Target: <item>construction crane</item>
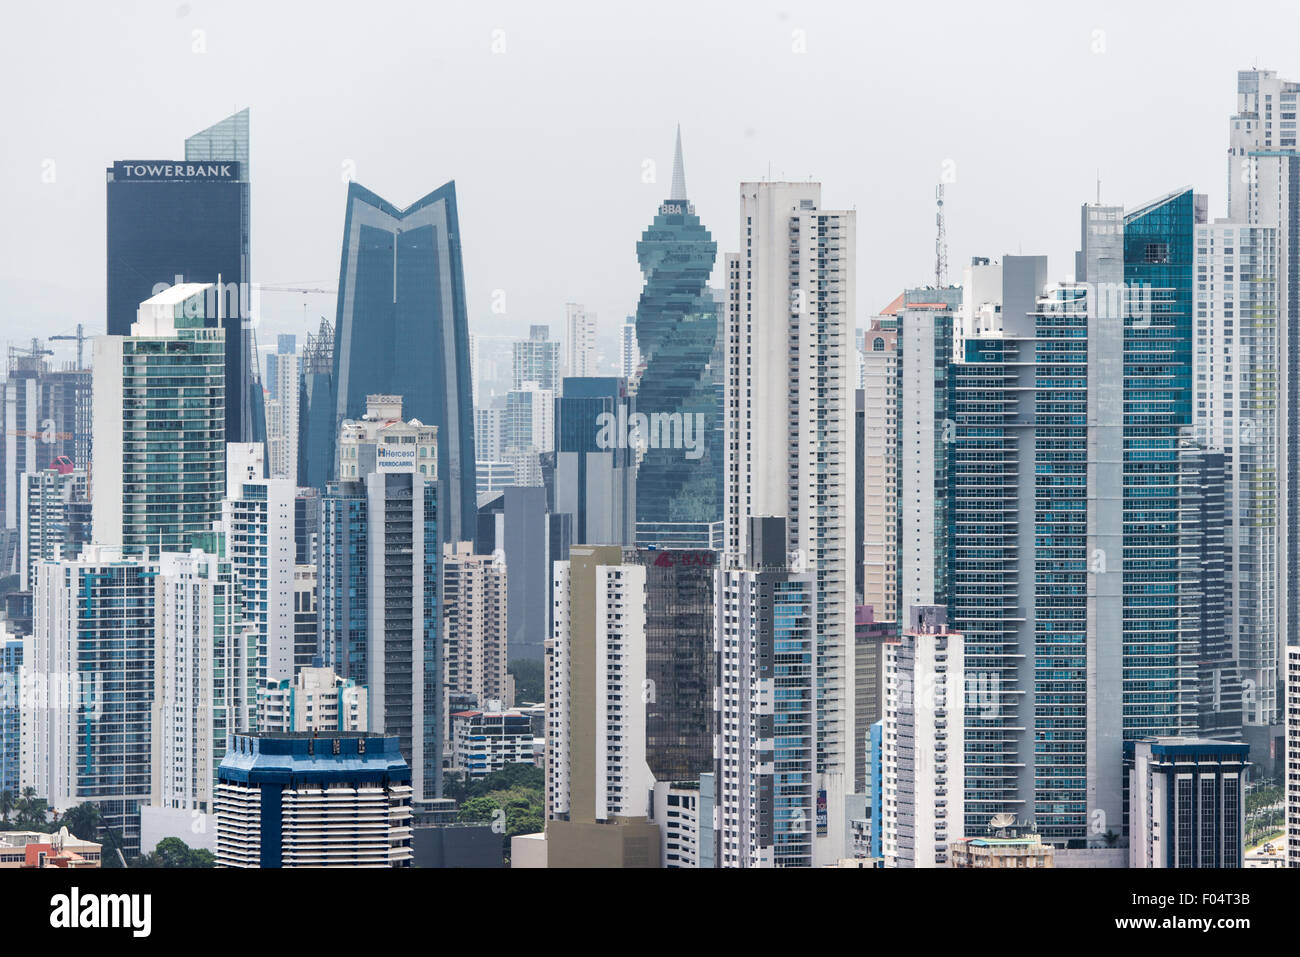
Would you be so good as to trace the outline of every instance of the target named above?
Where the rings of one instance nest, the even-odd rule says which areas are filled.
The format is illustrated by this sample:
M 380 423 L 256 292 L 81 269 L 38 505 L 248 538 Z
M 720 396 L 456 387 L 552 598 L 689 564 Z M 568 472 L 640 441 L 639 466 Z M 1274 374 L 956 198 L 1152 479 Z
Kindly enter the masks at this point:
M 285 284 L 258 284 L 257 287 L 260 292 L 280 292 L 310 294 L 336 294 L 338 290 L 330 288 L 321 288 L 296 286 Z
M 88 337 L 84 335 L 84 328 L 82 323 L 78 323 L 76 327 L 76 335 L 53 335 L 46 337 L 50 340 L 64 340 L 77 342 L 77 370 L 80 371 L 84 369 L 83 360 L 83 350 L 84 344 Z
M 35 368 L 40 368 L 41 356 L 52 355 L 52 350 L 42 347 L 39 338 L 33 337 L 31 341 L 32 345 L 28 347 L 15 346 L 11 345 L 8 350 L 8 366 L 10 373 L 18 369 L 18 356 L 25 356 L 35 360 Z

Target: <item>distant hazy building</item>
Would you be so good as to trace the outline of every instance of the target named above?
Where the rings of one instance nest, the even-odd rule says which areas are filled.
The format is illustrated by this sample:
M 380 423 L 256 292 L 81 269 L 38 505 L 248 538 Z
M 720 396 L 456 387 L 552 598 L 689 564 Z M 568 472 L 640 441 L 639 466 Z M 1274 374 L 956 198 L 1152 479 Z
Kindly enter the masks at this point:
M 257 729 L 259 733 L 276 733 L 317 731 L 324 733 L 332 731 L 368 732 L 368 701 L 366 688 L 349 679 L 341 678 L 329 668 L 308 666 L 300 670 L 291 681 L 287 678 L 257 689 Z
M 296 485 L 298 481 L 298 469 L 300 381 L 301 377 L 300 360 L 293 343 L 293 337 L 287 337 L 288 341 L 282 341 L 278 352 L 267 358 L 274 371 L 274 390 L 268 389 L 269 397 L 266 404 L 267 461 L 269 474 L 272 478 L 286 479 Z
M 226 381 L 224 329 L 208 327 L 205 317 L 211 284 L 186 284 L 173 287 L 140 304 L 137 318 L 128 335 L 101 336 L 94 340 L 94 419 L 96 423 L 95 459 L 91 477 L 94 542 L 120 547 L 130 556 L 189 550 L 193 534 L 207 532 L 220 518 L 226 478 Z
M 635 544 L 637 471 L 635 437 L 635 406 L 624 380 L 614 377 L 564 378 L 563 394 L 556 402 L 554 457 L 548 457 L 544 475 L 551 510 L 572 515 L 574 542 L 629 545 Z M 709 547 L 705 540 L 698 547 Z
M 543 646 L 550 634 L 552 615 L 552 563 L 568 558 L 568 550 L 573 539 L 571 515 L 555 513 L 548 509 L 546 490 L 540 487 L 507 487 L 502 493 L 481 507 L 474 545 L 475 554 L 504 555 L 507 575 L 507 619 L 509 631 L 507 646 L 509 660 L 524 659 L 542 662 Z
M 508 594 L 505 555 L 474 555 L 472 542 L 445 543 L 443 558 L 443 630 L 444 694 L 470 694 L 478 707 L 487 709 L 489 701 L 501 702 L 496 707 L 510 707 L 507 684 Z
M 480 462 L 491 462 L 500 460 L 503 451 L 506 447 L 506 409 L 497 407 L 476 407 L 474 411 L 475 429 L 475 450 Z M 478 482 L 481 489 L 482 480 Z
M 329 733 L 235 735 L 220 767 L 216 801 L 217 867 L 255 868 L 304 867 L 409 867 L 411 863 L 411 771 L 401 754 L 397 737 L 337 731 Z
M 22 347 L 10 347 L 6 379 L 0 383 L 0 417 L 5 432 L 0 439 L 0 507 L 3 529 L 17 530 L 20 526 L 23 475 L 58 466 L 88 471 L 91 463 L 92 441 L 92 374 L 90 369 L 54 369 L 46 359 L 39 340 L 34 340 L 32 350 Z M 13 555 L 4 554 L 5 561 L 12 561 Z
M 536 381 L 527 380 L 507 394 L 502 424 L 502 451 L 529 449 L 538 454 L 550 451 L 554 448 L 554 415 L 555 393 L 540 386 Z
M 22 521 L 20 544 L 20 563 L 23 590 L 33 590 L 35 582 L 34 568 L 38 562 L 76 556 L 83 545 L 91 540 L 91 512 L 88 475 L 84 469 L 74 469 L 70 464 L 53 466 L 24 474 L 21 505 Z
M 627 316 L 620 331 L 620 375 L 631 383 L 635 382 L 640 362 L 640 352 L 637 344 L 635 316 Z
M 558 394 L 562 372 L 560 366 L 560 343 L 550 340 L 549 325 L 531 325 L 528 339 L 514 341 L 512 345 L 512 388 L 520 390 L 525 382 L 536 382 L 539 389 Z
M 1245 782 L 1249 748 L 1248 744 L 1190 737 L 1149 737 L 1124 745 L 1133 758 L 1129 789 L 1129 866 L 1136 868 L 1238 868 L 1244 866 Z
M 582 304 L 566 303 L 563 376 L 568 377 L 591 377 L 599 374 L 597 358 L 596 335 L 596 314 L 588 311 Z

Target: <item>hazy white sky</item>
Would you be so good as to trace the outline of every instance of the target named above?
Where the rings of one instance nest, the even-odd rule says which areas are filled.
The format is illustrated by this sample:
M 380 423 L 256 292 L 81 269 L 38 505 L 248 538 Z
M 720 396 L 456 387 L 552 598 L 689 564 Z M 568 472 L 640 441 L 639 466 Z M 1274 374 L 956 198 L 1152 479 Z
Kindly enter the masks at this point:
M 1054 279 L 1071 272 L 1080 203 L 1093 199 L 1100 168 L 1103 200 L 1132 205 L 1185 184 L 1210 194 L 1211 216 L 1223 215 L 1228 117 L 1235 107 L 1235 71 L 1257 65 L 1300 80 L 1300 5 L 1293 3 L 980 3 L 610 2 L 212 2 L 8 2 L 0 53 L 6 115 L 0 146 L 0 342 L 104 326 L 105 167 L 117 159 L 183 157 L 183 138 L 241 108 L 251 107 L 253 280 L 263 283 L 337 284 L 347 161 L 362 184 L 402 207 L 451 178 L 458 184 L 471 329 L 486 334 L 525 334 L 529 323 L 548 321 L 559 335 L 565 301 L 582 302 L 600 314 L 603 336 L 635 308 L 641 285 L 634 244 L 669 187 L 674 124 L 682 123 L 689 194 L 723 251 L 736 249 L 738 182 L 765 177 L 821 180 L 824 206 L 857 208 L 859 322 L 905 287 L 933 280 L 934 186 L 947 159 L 958 176 L 947 192 L 950 279 L 972 255 L 1048 253 Z M 266 294 L 259 339 L 306 330 L 303 296 Z M 310 325 L 335 312 L 333 296 L 307 300 Z M 490 312 L 492 292 L 505 291 L 506 314 Z M 645 160 L 657 162 L 658 182 L 642 182 Z M 42 181 L 53 159 L 54 183 Z

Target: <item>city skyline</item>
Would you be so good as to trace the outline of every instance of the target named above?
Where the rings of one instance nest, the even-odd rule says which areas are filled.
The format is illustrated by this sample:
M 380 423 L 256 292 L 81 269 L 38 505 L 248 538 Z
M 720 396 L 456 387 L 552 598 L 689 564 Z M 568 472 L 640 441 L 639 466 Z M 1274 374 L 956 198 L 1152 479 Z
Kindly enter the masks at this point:
M 735 183 L 747 179 L 820 180 L 835 208 L 855 208 L 867 219 L 859 254 L 861 321 L 906 288 L 923 285 L 933 277 L 934 186 L 945 173 L 956 173 L 945 194 L 951 264 L 973 256 L 1039 252 L 1065 264 L 1075 241 L 1065 220 L 1078 202 L 1095 198 L 1099 173 L 1103 200 L 1128 207 L 1182 182 L 1210 195 L 1212 220 L 1226 207 L 1221 144 L 1232 102 L 1224 80 L 1247 65 L 1300 74 L 1283 38 L 1298 12 L 1270 7 L 1277 30 L 1254 31 L 1250 19 L 1206 6 L 1194 18 L 1216 41 L 1217 66 L 1142 41 L 1152 29 L 1179 30 L 1156 12 L 1101 3 L 1073 13 L 1014 5 L 1006 18 L 946 9 L 947 30 L 929 31 L 919 11 L 851 12 L 844 28 L 832 11 L 763 8 L 733 24 L 722 9 L 688 9 L 696 30 L 672 33 L 671 55 L 692 84 L 670 78 L 647 86 L 610 50 L 611 14 L 591 8 L 561 35 L 524 6 L 483 13 L 446 12 L 435 31 L 418 8 L 379 9 L 353 40 L 365 61 L 392 18 L 429 26 L 431 67 L 389 58 L 355 90 L 311 65 L 287 84 L 266 45 L 290 13 L 263 10 L 246 28 L 243 13 L 141 4 L 121 22 L 86 15 L 87 40 L 105 30 L 148 46 L 150 69 L 165 69 L 178 81 L 104 104 L 91 95 L 72 104 L 58 74 L 14 106 L 13 135 L 0 144 L 0 197 L 28 226 L 21 241 L 0 245 L 0 299 L 10 306 L 0 337 L 15 342 L 73 325 L 64 308 L 69 292 L 99 300 L 104 252 L 101 230 L 85 228 L 101 215 L 103 168 L 119 156 L 173 155 L 181 138 L 248 107 L 252 125 L 253 275 L 266 284 L 332 287 L 346 163 L 356 181 L 401 204 L 413 202 L 433 183 L 456 179 L 469 232 L 464 238 L 469 329 L 480 334 L 525 335 L 531 322 L 561 326 L 565 301 L 582 301 L 601 318 L 601 339 L 612 341 L 641 289 L 635 256 L 612 238 L 632 234 L 669 185 L 671 132 L 679 122 L 692 149 L 692 195 L 704 222 L 726 225 Z M 331 297 L 267 292 L 256 332 L 263 347 L 282 331 L 303 335 L 334 310 Z M 477 81 L 481 93 L 439 101 L 431 119 L 396 132 L 397 89 L 457 70 Z M 740 108 L 694 91 L 698 82 L 715 91 L 742 50 L 758 55 L 751 91 Z M 624 40 L 649 53 L 663 49 L 670 29 L 689 15 L 683 7 L 633 23 Z M 307 49 L 336 50 L 339 41 L 326 17 L 292 24 Z M 567 196 L 563 244 L 537 243 L 558 193 Z M 1152 70 L 1173 78 L 1167 92 L 1140 106 L 1132 95 Z M 619 95 L 642 119 L 635 128 L 602 124 Z M 722 24 L 743 32 L 715 61 L 701 55 Z M 549 70 L 545 54 L 558 46 L 587 69 Z M 865 121 L 847 129 L 837 117 L 841 101 L 865 107 Z M 919 41 L 934 46 L 925 70 L 917 70 L 905 52 Z M 56 105 L 67 117 L 65 133 L 41 126 L 41 116 Z M 788 110 L 804 85 L 836 94 Z M 1155 149 L 1168 151 L 1160 170 L 1132 160 Z M 1021 149 L 987 148 L 990 131 L 1024 144 Z M 43 252 L 57 235 L 64 246 L 56 268 Z M 599 90 L 579 82 L 595 68 L 608 77 Z M 729 227 L 714 231 L 721 250 L 736 247 Z M 34 14 L 28 27 L 37 38 L 54 25 Z M 548 246 L 577 252 L 564 270 Z M 820 123 L 823 136 L 799 136 L 804 120 Z M 503 137 L 530 139 L 530 150 L 506 149 Z M 13 67 L 20 70 L 34 43 L 16 51 Z M 647 160 L 655 163 L 655 182 L 644 182 Z M 886 35 L 906 36 L 909 43 L 887 45 Z M 303 98 L 308 82 L 323 93 Z

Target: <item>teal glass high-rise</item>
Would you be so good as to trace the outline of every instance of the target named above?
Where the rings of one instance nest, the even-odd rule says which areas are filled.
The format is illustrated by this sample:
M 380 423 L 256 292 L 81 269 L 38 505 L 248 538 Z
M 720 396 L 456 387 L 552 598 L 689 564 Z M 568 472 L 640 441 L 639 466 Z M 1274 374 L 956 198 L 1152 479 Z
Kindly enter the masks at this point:
M 444 487 L 447 541 L 458 541 L 474 532 L 476 483 L 469 342 L 455 185 L 450 181 L 403 210 L 354 182 L 349 184 L 332 359 L 333 422 L 321 423 L 322 403 L 313 401 L 300 433 L 302 443 L 328 443 L 328 453 L 316 448 L 303 449 L 299 461 L 330 464 L 331 474 L 322 476 L 316 466 L 303 478 L 318 487 L 335 478 L 335 443 L 341 421 L 363 416 L 369 394 L 400 395 L 405 416 L 438 427 L 438 464 Z
M 637 476 L 637 544 L 643 546 L 711 548 L 714 528 L 720 536 L 721 450 L 715 425 L 720 412 L 711 366 L 718 334 L 718 304 L 706 287 L 716 259 L 717 246 L 687 199 L 679 129 L 677 137 L 671 192 L 637 245 L 637 254 L 645 282 L 636 313 L 636 334 L 643 367 L 637 391 L 637 410 L 646 416 L 650 433 Z

